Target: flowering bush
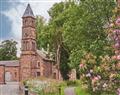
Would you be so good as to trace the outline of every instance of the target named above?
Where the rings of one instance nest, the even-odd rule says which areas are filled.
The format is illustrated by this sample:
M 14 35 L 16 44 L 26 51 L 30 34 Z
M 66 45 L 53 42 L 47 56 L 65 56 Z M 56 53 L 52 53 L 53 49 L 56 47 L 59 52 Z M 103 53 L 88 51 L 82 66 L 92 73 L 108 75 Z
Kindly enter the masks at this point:
M 117 94 L 120 95 L 120 88 L 117 89 Z
M 97 57 L 95 56 L 91 53 L 87 53 L 81 61 L 79 67 L 80 65 L 80 71 L 81 79 L 83 82 L 83 83 L 87 85 L 87 88 L 92 95 L 101 95 L 103 93 L 113 93 L 115 94 L 117 90 L 120 85 L 120 77 L 119 72 L 120 68 L 117 68 L 117 66 L 118 64 L 116 60 L 106 55 L 107 56 L 103 56 Z
M 27 80 L 26 82 L 26 86 L 27 84 L 29 86 L 29 90 L 36 93 L 41 93 L 43 90 L 44 89 L 48 87 L 49 87 L 50 83 L 46 81 L 34 80 L 35 79 L 31 80 Z
M 36 93 L 38 95 L 50 95 L 48 94 L 52 95 L 50 94 L 55 95 L 59 94 L 59 89 L 62 84 L 62 86 L 67 84 L 65 84 L 65 83 L 60 81 L 49 79 L 41 79 L 43 80 L 39 79 L 30 79 L 25 82 L 28 87 L 29 87 L 29 91 L 32 92 Z

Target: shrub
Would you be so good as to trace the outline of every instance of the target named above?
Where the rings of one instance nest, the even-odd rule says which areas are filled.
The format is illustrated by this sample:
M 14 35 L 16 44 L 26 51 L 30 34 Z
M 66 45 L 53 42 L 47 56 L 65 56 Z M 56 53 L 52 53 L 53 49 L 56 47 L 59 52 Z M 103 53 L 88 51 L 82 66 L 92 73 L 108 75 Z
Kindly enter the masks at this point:
M 93 95 L 102 95 L 104 93 L 110 93 L 114 95 L 116 92 L 120 84 L 119 75 L 118 71 L 120 71 L 117 68 L 116 61 L 112 58 L 107 55 L 105 56 L 101 56 L 97 58 L 92 54 L 91 53 L 87 53 L 85 57 L 81 60 L 81 64 L 85 64 L 84 65 L 80 65 L 80 69 L 81 79 L 86 86 L 87 84 L 87 88 L 90 94 Z M 99 65 L 97 61 L 97 60 L 99 60 Z

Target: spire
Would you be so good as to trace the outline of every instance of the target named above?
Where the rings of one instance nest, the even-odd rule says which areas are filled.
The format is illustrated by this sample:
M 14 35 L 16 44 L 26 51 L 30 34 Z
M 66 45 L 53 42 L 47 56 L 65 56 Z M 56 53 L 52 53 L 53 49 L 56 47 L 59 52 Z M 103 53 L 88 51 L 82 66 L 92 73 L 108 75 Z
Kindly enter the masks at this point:
M 25 17 L 30 16 L 34 18 L 34 15 L 32 10 L 30 6 L 30 4 L 28 4 L 26 9 L 23 15 L 23 17 Z

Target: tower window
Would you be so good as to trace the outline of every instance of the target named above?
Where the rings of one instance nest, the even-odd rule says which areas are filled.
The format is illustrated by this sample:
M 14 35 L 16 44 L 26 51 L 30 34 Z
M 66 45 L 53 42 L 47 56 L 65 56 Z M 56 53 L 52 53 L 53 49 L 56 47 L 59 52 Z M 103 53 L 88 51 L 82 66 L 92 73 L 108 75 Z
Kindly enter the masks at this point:
M 26 50 L 29 50 L 29 43 L 30 42 L 26 41 Z
M 22 50 L 26 50 L 26 41 L 23 41 Z
M 36 43 L 32 42 L 32 50 L 35 50 L 35 44 Z
M 26 18 L 23 22 L 23 25 L 26 26 L 27 19 L 26 21 Z
M 32 19 L 32 26 L 34 24 Z
M 28 20 L 25 20 L 25 24 L 27 21 Z

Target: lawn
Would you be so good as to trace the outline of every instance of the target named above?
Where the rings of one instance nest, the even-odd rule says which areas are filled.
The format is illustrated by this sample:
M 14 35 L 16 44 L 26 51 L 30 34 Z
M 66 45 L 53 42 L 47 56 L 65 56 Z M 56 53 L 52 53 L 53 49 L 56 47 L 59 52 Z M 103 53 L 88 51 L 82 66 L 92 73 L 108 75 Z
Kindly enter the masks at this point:
M 75 88 L 76 95 L 89 95 L 91 94 L 87 93 L 87 91 L 80 86 L 79 86 Z

